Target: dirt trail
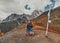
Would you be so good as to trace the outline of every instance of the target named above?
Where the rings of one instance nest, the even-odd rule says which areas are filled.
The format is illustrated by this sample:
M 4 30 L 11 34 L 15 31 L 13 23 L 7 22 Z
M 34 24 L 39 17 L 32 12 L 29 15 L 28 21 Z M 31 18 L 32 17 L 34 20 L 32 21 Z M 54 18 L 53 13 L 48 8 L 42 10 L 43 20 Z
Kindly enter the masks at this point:
M 21 29 L 19 28 L 13 31 L 11 31 L 7 33 L 3 36 L 0 38 L 0 43 L 60 43 L 60 35 L 58 34 L 53 33 L 49 32 L 48 35 L 48 37 L 45 37 L 45 31 L 39 30 L 35 30 L 35 36 L 26 36 L 26 29 Z

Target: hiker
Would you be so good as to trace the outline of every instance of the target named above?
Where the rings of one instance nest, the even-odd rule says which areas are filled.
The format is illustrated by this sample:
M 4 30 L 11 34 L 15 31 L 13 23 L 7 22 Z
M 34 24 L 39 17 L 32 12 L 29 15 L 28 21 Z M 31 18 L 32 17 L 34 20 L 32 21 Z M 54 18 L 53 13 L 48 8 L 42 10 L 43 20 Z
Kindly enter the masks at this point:
M 31 35 L 30 36 L 34 35 L 33 26 L 31 21 L 29 20 L 27 24 L 27 35 Z

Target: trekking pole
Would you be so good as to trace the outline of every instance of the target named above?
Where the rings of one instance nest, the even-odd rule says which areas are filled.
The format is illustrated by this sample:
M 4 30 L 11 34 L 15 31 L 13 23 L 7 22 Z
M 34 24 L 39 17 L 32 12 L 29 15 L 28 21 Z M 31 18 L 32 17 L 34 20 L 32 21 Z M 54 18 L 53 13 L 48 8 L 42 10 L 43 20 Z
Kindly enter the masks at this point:
M 50 18 L 50 14 L 51 8 L 48 13 L 48 18 L 46 30 L 45 36 L 47 37 L 48 35 L 48 31 L 49 23 L 51 22 Z

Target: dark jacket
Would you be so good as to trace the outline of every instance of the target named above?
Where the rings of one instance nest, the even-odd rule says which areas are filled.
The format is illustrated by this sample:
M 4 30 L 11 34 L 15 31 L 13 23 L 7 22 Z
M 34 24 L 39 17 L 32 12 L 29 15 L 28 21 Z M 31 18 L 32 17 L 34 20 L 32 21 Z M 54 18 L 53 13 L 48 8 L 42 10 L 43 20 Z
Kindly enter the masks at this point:
M 27 31 L 28 31 L 32 30 L 32 26 L 33 27 L 31 23 L 28 23 L 27 26 Z

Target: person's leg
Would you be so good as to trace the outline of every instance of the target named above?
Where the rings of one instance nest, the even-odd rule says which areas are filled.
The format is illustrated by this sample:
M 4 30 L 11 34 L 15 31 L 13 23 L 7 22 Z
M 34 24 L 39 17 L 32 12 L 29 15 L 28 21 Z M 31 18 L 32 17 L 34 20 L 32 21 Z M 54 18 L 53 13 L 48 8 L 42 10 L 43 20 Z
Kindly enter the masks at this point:
M 32 35 L 34 35 L 34 31 L 33 28 L 30 28 L 29 34 Z
M 29 33 L 32 37 L 34 34 L 34 32 L 29 32 Z

